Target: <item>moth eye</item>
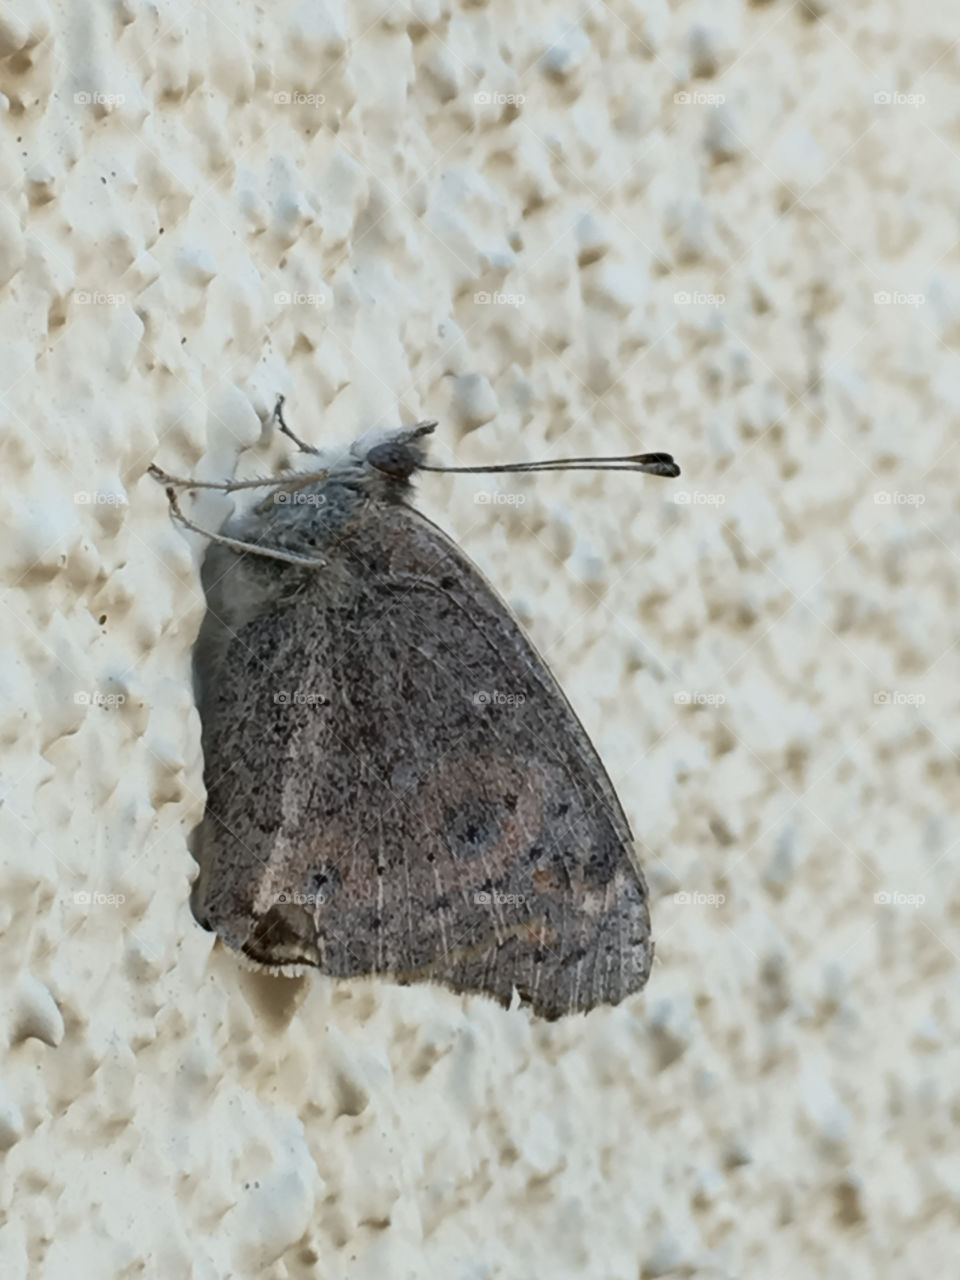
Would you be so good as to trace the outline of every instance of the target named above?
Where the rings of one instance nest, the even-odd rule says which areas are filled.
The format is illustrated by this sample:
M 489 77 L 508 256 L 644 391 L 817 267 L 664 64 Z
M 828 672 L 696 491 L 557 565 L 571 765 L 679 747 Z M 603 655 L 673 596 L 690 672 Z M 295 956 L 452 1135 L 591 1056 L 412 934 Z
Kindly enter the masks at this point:
M 366 456 L 368 464 L 394 479 L 405 480 L 416 470 L 420 460 L 416 451 L 406 444 L 389 442 L 373 447 Z

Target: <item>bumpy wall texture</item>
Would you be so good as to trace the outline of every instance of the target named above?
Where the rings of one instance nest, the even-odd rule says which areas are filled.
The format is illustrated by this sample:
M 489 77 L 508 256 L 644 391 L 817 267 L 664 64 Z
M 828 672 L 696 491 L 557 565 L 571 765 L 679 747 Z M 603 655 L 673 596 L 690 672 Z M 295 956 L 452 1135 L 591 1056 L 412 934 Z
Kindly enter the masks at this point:
M 960 318 L 956 15 L 940 4 L 721 3 L 368 0 L 293 3 L 6 0 L 0 8 L 0 367 L 2 562 L 0 982 L 5 1051 L 0 1078 L 0 1272 L 5 1280 L 101 1280 L 105 1277 L 432 1280 L 943 1276 L 956 1272 L 960 1170 L 952 1137 L 958 1113 L 956 426 Z M 457 537 L 512 604 L 565 685 L 620 789 L 651 881 L 657 956 L 648 990 L 621 1007 L 550 1025 L 436 988 L 259 977 L 193 921 L 187 836 L 203 811 L 202 771 L 188 660 L 203 610 L 197 570 L 203 542 L 174 525 L 148 464 L 214 479 L 266 470 L 293 453 L 265 424 L 279 391 L 299 432 L 322 444 L 427 415 L 439 418 L 438 456 L 464 463 L 601 451 L 672 450 L 684 468 L 680 481 L 621 475 L 424 478 L 420 506 Z M 230 502 L 211 496 L 187 504 L 207 527 L 225 518 Z

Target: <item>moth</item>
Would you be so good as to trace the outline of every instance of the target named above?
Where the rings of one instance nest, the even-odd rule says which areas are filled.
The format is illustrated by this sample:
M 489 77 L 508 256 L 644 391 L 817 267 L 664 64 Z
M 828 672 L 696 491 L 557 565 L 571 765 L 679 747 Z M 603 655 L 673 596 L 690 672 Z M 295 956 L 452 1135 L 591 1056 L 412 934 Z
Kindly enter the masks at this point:
M 432 980 L 461 993 L 483 993 L 508 1007 L 517 997 L 546 1020 L 615 1003 L 645 986 L 653 956 L 647 890 L 626 817 L 600 758 L 553 675 L 495 589 L 451 539 L 412 505 L 413 479 L 421 473 L 540 472 L 591 468 L 676 477 L 680 470 L 668 453 L 462 467 L 431 466 L 426 447 L 434 421 L 358 439 L 346 450 L 324 454 L 299 440 L 284 421 L 281 397 L 275 411 L 280 430 L 320 463 L 313 469 L 255 481 L 198 482 L 150 469 L 166 487 L 173 514 L 185 527 L 205 533 L 180 510 L 178 489 L 269 490 L 255 508 L 233 516 L 211 540 L 201 569 L 207 609 L 194 650 L 194 683 L 202 727 L 206 811 L 192 846 L 199 865 L 192 906 L 198 921 L 259 967 L 292 974 L 310 965 L 335 978 L 381 975 L 402 984 Z

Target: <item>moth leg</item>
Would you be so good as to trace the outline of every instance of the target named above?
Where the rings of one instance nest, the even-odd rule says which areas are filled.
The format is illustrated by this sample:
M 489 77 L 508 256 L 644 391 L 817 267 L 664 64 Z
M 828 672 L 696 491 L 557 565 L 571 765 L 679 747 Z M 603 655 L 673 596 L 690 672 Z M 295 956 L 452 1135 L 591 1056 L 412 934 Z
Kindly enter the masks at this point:
M 278 477 L 272 483 L 273 491 L 257 505 L 254 509 L 257 514 L 262 514 L 269 510 L 272 505 L 285 500 L 286 496 L 326 478 L 330 472 L 324 470 L 316 472 L 299 473 Z
M 226 492 L 261 487 L 280 487 L 294 482 L 298 488 L 301 483 L 310 484 L 325 479 L 328 474 L 327 469 L 309 473 L 289 473 L 279 476 L 222 482 L 203 481 L 193 478 L 174 477 L 152 463 L 147 470 L 150 475 L 168 488 L 211 489 Z
M 211 541 L 224 546 L 238 553 L 256 555 L 308 568 L 323 568 L 327 564 L 323 560 L 303 557 L 276 549 L 216 534 L 204 529 L 185 517 L 180 509 L 176 491 L 173 487 L 168 487 L 166 493 L 173 517 L 185 527 L 200 534 Z
M 285 395 L 279 394 L 273 411 L 273 416 L 278 422 L 280 431 L 293 441 L 302 452 L 317 454 L 320 450 L 303 442 L 288 426 L 283 415 L 283 405 L 285 401 Z

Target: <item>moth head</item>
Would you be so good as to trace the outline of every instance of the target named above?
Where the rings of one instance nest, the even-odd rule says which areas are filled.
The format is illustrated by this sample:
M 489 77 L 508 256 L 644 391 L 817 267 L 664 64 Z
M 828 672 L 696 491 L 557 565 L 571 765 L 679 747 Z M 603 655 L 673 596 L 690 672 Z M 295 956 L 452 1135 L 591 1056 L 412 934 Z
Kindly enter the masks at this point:
M 403 485 L 407 484 L 414 473 L 423 466 L 426 460 L 426 450 L 419 442 L 421 438 L 433 432 L 437 424 L 432 421 L 419 423 L 415 426 L 401 429 L 368 450 L 364 459 L 368 466 L 391 482 Z

